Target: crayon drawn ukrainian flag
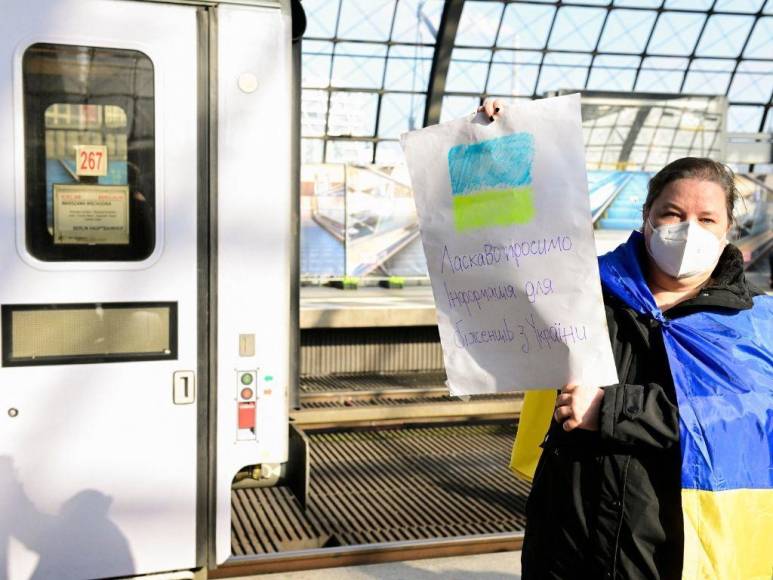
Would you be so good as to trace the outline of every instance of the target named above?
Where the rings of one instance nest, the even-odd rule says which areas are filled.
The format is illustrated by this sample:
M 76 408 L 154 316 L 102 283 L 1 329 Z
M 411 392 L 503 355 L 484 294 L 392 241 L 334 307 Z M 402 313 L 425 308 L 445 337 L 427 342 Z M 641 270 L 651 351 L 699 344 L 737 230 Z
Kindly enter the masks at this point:
M 535 215 L 532 182 L 532 167 L 534 155 L 534 137 L 529 133 L 522 132 L 467 145 L 458 145 L 450 149 L 448 155 L 448 164 L 452 190 L 454 225 L 458 232 L 495 226 L 504 226 L 529 223 Z

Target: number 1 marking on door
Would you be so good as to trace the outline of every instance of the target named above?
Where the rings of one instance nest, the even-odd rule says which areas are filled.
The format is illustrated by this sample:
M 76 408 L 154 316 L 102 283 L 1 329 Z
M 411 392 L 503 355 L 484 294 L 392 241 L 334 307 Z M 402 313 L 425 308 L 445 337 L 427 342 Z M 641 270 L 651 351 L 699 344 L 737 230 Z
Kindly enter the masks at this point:
M 190 404 L 195 401 L 195 375 L 193 371 L 176 371 L 173 375 L 173 403 L 179 405 Z

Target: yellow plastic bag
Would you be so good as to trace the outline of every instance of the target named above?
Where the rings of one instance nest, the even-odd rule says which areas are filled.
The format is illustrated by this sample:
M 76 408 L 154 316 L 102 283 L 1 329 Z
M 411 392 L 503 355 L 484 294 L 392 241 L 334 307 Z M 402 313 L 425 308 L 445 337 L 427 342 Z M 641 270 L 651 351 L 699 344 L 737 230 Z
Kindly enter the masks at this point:
M 542 442 L 549 427 L 555 404 L 557 393 L 554 389 L 535 391 L 527 391 L 524 396 L 524 400 L 511 457 L 510 466 L 515 475 L 530 482 L 532 481 L 542 450 L 539 446 Z

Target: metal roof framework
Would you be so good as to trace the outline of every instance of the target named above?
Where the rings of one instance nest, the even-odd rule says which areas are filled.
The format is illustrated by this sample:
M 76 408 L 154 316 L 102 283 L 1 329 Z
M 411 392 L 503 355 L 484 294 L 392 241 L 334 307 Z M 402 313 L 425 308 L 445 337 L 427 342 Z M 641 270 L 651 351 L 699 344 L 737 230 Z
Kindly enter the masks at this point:
M 304 39 L 302 121 L 304 162 L 396 163 L 401 160 L 398 138 L 401 132 L 471 113 L 484 98 L 534 99 L 556 90 L 611 91 L 631 94 L 658 93 L 723 96 L 729 101 L 727 131 L 773 132 L 773 0 L 446 0 L 303 0 L 309 23 Z M 598 115 L 586 124 L 586 138 L 600 126 L 613 125 L 605 139 L 598 167 L 605 167 L 613 157 L 626 161 L 649 140 L 670 140 L 674 154 L 695 151 L 687 145 L 715 140 L 721 127 L 699 124 L 680 115 L 625 114 L 616 109 L 614 123 Z

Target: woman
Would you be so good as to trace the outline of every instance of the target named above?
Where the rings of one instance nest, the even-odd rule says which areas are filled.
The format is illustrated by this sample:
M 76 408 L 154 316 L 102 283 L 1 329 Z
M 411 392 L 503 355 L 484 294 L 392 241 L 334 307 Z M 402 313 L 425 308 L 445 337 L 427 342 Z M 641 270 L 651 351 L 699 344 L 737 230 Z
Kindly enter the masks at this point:
M 685 530 L 682 506 L 684 486 L 706 494 L 739 488 L 770 488 L 770 419 L 764 418 L 771 405 L 770 302 L 746 283 L 741 252 L 726 240 L 737 195 L 731 171 L 710 159 L 684 158 L 667 165 L 651 180 L 643 211 L 643 227 L 616 251 L 599 259 L 608 325 L 620 383 L 603 388 L 569 384 L 558 396 L 527 506 L 527 525 L 522 556 L 523 578 L 663 578 L 694 577 L 745 577 L 730 548 L 698 557 L 691 548 L 689 563 L 685 559 L 686 548 L 702 541 L 692 524 Z M 705 417 L 716 412 L 705 403 L 713 398 L 741 408 L 743 418 L 732 428 L 755 435 L 747 463 L 725 468 L 735 452 L 723 448 L 721 432 L 728 424 Z M 503 104 L 495 100 L 481 107 L 493 121 Z M 716 345 L 722 364 L 703 360 Z M 770 572 L 771 560 L 749 564 Z M 736 346 L 749 360 L 732 359 Z M 740 322 L 736 337 L 725 330 Z M 747 544 L 762 530 L 751 528 Z M 769 494 L 761 512 L 770 511 Z M 754 335 L 746 345 L 743 333 Z M 763 388 L 761 398 L 750 391 Z M 739 479 L 738 485 L 726 485 L 733 478 Z M 741 472 L 748 469 L 756 473 L 748 477 Z M 747 455 L 745 447 L 734 455 Z

